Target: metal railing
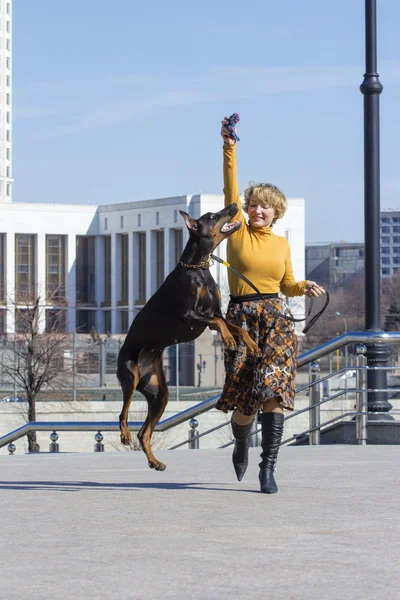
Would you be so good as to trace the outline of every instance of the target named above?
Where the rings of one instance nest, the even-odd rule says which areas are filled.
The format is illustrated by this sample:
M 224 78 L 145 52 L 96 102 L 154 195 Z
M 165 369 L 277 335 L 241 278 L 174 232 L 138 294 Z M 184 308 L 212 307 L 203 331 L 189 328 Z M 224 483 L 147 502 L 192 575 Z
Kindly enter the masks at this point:
M 300 355 L 298 361 L 299 368 L 310 363 L 311 378 L 309 383 L 297 389 L 296 394 L 310 388 L 310 405 L 286 416 L 285 421 L 308 411 L 310 416 L 309 429 L 283 442 L 285 444 L 295 439 L 303 438 L 309 434 L 309 444 L 320 444 L 321 429 L 334 422 L 349 416 L 355 416 L 357 439 L 360 444 L 365 444 L 367 439 L 367 398 L 368 392 L 380 390 L 368 390 L 366 386 L 366 361 L 364 344 L 381 342 L 388 344 L 400 344 L 400 332 L 389 332 L 358 331 L 346 333 Z M 356 394 L 356 410 L 347 412 L 324 423 L 320 423 L 320 406 L 348 393 L 347 389 L 322 400 L 320 398 L 320 386 L 323 381 L 347 371 L 350 367 L 346 366 L 324 377 L 319 377 L 319 367 L 315 361 L 347 345 L 353 343 L 361 344 L 358 349 L 357 366 L 351 368 L 357 372 L 356 388 L 350 390 Z M 96 444 L 101 444 L 96 451 L 102 451 L 100 448 L 103 437 L 101 431 L 119 431 L 119 422 L 80 422 L 76 421 L 66 422 L 48 421 L 50 422 L 30 422 L 0 438 L 0 448 L 8 444 L 10 453 L 15 453 L 15 447 L 13 442 L 33 431 L 51 431 L 51 442 L 57 445 L 58 431 L 96 431 Z M 218 394 L 158 423 L 155 432 L 162 432 L 190 420 L 190 429 L 188 439 L 172 446 L 171 450 L 188 444 L 190 448 L 198 448 L 200 438 L 230 424 L 229 420 L 200 434 L 197 430 L 198 422 L 195 417 L 214 408 L 219 398 Z M 128 422 L 131 431 L 138 432 L 142 426 L 143 422 Z M 255 436 L 262 430 L 255 427 L 250 435 Z M 221 447 L 226 447 L 235 442 L 231 441 Z M 383 367 L 389 371 L 395 367 Z

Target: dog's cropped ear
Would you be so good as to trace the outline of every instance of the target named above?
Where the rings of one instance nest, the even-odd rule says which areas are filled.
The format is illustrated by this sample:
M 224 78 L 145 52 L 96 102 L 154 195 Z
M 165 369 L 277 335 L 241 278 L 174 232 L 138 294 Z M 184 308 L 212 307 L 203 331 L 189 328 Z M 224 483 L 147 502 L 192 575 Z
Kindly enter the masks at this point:
M 191 217 L 185 212 L 181 210 L 179 212 L 183 217 L 185 221 L 186 225 L 189 230 L 197 231 L 199 230 L 199 226 L 196 220 Z

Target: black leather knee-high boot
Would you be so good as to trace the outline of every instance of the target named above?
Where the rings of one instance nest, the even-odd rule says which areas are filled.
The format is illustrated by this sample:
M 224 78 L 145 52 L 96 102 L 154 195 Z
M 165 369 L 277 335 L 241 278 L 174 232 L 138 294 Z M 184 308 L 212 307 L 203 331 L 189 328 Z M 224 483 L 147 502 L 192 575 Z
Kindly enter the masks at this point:
M 260 490 L 262 493 L 271 494 L 277 493 L 278 489 L 274 476 L 274 472 L 277 460 L 279 448 L 282 439 L 284 423 L 284 418 L 283 414 L 276 412 L 268 412 L 261 415 L 262 431 L 262 448 L 259 478 L 260 484 Z
M 249 435 L 252 428 L 252 422 L 246 425 L 239 425 L 231 418 L 231 424 L 232 430 L 235 440 L 234 451 L 233 449 L 232 460 L 238 481 L 241 481 L 244 475 L 248 465 L 248 452 L 250 441 Z

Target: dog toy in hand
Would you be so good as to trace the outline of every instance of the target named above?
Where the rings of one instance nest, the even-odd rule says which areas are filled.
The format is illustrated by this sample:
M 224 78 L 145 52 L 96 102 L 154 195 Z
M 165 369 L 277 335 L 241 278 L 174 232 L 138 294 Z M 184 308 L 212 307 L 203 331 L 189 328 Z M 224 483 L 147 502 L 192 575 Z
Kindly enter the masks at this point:
M 233 113 L 228 119 L 228 123 L 224 126 L 229 132 L 232 138 L 236 141 L 240 141 L 240 139 L 237 135 L 235 131 L 235 127 L 238 122 L 240 121 L 240 118 L 238 113 Z

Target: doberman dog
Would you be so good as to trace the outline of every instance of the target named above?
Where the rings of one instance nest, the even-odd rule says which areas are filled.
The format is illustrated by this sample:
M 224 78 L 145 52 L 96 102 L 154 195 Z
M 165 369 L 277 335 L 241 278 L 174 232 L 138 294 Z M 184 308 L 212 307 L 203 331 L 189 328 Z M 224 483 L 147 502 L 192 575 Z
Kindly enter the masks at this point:
M 129 407 L 136 388 L 145 396 L 148 403 L 148 415 L 138 435 L 139 442 L 148 459 L 149 467 L 161 471 L 165 469 L 165 465 L 154 457 L 151 447 L 151 436 L 166 407 L 168 400 L 168 390 L 162 366 L 162 352 L 168 346 L 196 339 L 208 327 L 219 332 L 225 347 L 231 349 L 236 347 L 234 336 L 241 339 L 251 352 L 259 354 L 259 349 L 244 329 L 226 322 L 221 313 L 221 298 L 219 289 L 210 272 L 210 255 L 219 244 L 242 225 L 239 221 L 229 222 L 237 213 L 238 209 L 235 203 L 216 213 L 208 213 L 195 220 L 184 211 L 180 211 L 189 231 L 189 240 L 176 267 L 167 277 L 164 282 L 134 319 L 118 356 L 118 367 L 117 374 L 123 393 L 123 406 L 120 418 L 121 442 L 128 446 L 131 442 L 132 438 L 127 425 Z

